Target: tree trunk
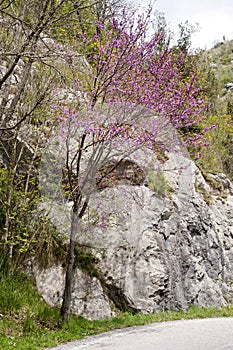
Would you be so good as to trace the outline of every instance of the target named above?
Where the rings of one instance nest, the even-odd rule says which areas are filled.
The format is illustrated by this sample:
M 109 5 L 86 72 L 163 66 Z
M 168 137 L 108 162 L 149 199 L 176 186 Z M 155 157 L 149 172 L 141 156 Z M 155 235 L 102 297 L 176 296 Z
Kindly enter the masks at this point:
M 71 305 L 71 301 L 73 276 L 74 260 L 74 242 L 71 238 L 70 241 L 69 246 L 68 261 L 66 274 L 65 281 L 65 287 L 63 296 L 63 300 L 62 304 L 61 311 L 62 320 L 68 322 L 69 320 L 70 311 Z
M 62 321 L 64 321 L 68 322 L 69 320 L 71 304 L 72 289 L 73 281 L 73 274 L 75 257 L 74 253 L 75 243 L 76 220 L 74 219 L 77 217 L 76 212 L 77 211 L 73 208 L 71 223 L 71 231 L 70 235 L 69 248 L 67 260 L 67 267 L 65 279 L 65 285 L 62 305 L 60 313 L 62 317 Z

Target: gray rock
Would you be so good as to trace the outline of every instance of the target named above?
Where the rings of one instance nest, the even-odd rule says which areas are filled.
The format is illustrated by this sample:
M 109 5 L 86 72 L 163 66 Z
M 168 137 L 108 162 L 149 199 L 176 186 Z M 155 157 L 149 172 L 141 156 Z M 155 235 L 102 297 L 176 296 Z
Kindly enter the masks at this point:
M 233 88 L 233 83 L 231 82 L 230 82 L 226 84 L 225 87 L 227 90 L 232 90 Z
M 71 306 L 74 313 L 78 315 L 82 314 L 85 317 L 92 319 L 103 319 L 112 315 L 110 304 L 108 299 L 105 295 L 102 287 L 99 281 L 96 277 L 91 277 L 80 270 L 77 269 L 74 276 L 74 282 L 72 294 L 72 302 Z M 57 306 L 61 304 L 62 300 L 64 286 L 65 274 L 64 269 L 60 266 L 54 266 L 50 268 L 41 270 L 36 267 L 34 267 L 33 275 L 34 274 L 38 290 L 43 296 L 47 303 L 52 306 L 56 305 Z
M 222 174 L 210 176 L 220 184 L 225 198 L 212 192 L 211 185 L 207 184 L 194 163 L 184 157 L 173 153 L 164 165 L 165 173 L 171 192 L 163 198 L 157 198 L 153 192 L 147 186 L 126 186 L 121 188 L 135 194 L 142 199 L 140 206 L 132 205 L 131 211 L 117 224 L 117 228 L 108 228 L 102 241 L 103 247 L 96 247 L 93 242 L 92 252 L 98 257 L 97 268 L 99 272 L 99 279 L 90 277 L 80 270 L 76 271 L 73 292 L 72 307 L 75 313 L 84 315 L 89 318 L 103 318 L 112 314 L 111 310 L 113 305 L 122 310 L 135 312 L 152 313 L 157 310 L 180 309 L 186 309 L 189 305 L 210 306 L 217 306 L 226 305 L 233 296 L 233 226 L 233 206 L 232 183 Z M 64 273 L 61 266 L 55 266 L 43 271 L 35 271 L 36 280 L 39 291 L 50 304 L 61 304 L 64 281 Z M 211 199 L 211 204 L 206 203 L 202 194 L 196 190 L 197 183 L 199 188 L 208 192 Z M 113 202 L 113 189 L 106 188 L 101 193 L 104 199 L 109 197 Z M 97 242 L 103 232 L 94 231 L 96 239 L 90 235 L 90 241 Z M 124 196 L 119 195 L 118 200 L 123 206 Z

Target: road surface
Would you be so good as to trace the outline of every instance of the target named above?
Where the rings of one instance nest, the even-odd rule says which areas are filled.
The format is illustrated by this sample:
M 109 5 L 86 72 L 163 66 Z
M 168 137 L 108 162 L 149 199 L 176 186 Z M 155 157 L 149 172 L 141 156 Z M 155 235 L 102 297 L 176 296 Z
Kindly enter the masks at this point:
M 71 342 L 49 350 L 233 350 L 233 318 L 219 318 L 217 319 L 212 319 L 192 320 L 157 323 L 144 326 L 128 328 L 123 330 L 119 330 L 95 336 L 87 337 L 82 340 Z

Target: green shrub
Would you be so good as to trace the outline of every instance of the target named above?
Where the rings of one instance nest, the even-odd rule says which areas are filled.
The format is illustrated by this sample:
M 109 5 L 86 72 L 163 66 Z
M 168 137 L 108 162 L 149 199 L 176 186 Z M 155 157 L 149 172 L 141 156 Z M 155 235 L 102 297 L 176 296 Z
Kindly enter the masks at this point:
M 149 171 L 148 175 L 147 176 L 147 180 L 149 189 L 155 193 L 157 197 L 163 197 L 167 196 L 170 191 L 170 187 L 162 171 L 157 170 L 159 171 Z
M 225 172 L 229 177 L 233 178 L 233 174 L 227 164 L 233 161 L 232 151 L 233 125 L 233 121 L 231 115 L 225 115 L 221 116 L 215 115 L 217 116 L 210 116 L 204 127 L 209 126 L 216 124 L 216 128 L 208 130 L 205 136 L 206 136 L 206 142 L 210 145 L 207 147 L 202 147 L 200 150 L 200 158 L 197 162 L 197 165 L 201 168 L 203 172 L 208 173 L 216 173 Z

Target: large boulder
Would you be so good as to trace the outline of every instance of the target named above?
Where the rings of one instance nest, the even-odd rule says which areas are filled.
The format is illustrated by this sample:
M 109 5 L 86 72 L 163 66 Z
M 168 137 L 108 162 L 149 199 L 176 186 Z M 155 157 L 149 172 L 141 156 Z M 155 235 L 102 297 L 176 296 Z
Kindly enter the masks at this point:
M 178 154 L 170 154 L 169 159 L 159 170 L 166 179 L 166 186 L 157 182 L 157 186 L 162 186 L 162 191 L 157 191 L 146 182 L 137 186 L 122 185 L 121 190 L 115 198 L 115 207 L 122 206 L 120 221 L 110 226 L 104 231 L 99 228 L 85 238 L 83 244 L 88 245 L 96 259 L 95 269 L 98 272 L 95 277 L 90 277 L 87 272 L 76 269 L 72 297 L 72 305 L 74 312 L 89 318 L 101 318 L 110 316 L 115 307 L 125 311 L 152 313 L 157 310 L 180 309 L 186 309 L 189 305 L 210 306 L 218 306 L 225 305 L 232 299 L 233 261 L 233 186 L 224 174 L 214 175 L 209 175 L 207 182 L 193 162 Z M 64 282 L 64 269 L 60 266 L 56 266 L 51 269 L 46 269 L 42 271 L 35 270 L 35 277 L 38 288 L 47 301 L 53 304 L 60 304 Z M 105 200 L 109 198 L 113 206 L 113 187 L 102 189 L 99 195 Z M 125 192 L 134 194 L 133 198 L 140 198 L 127 210 L 125 204 Z

